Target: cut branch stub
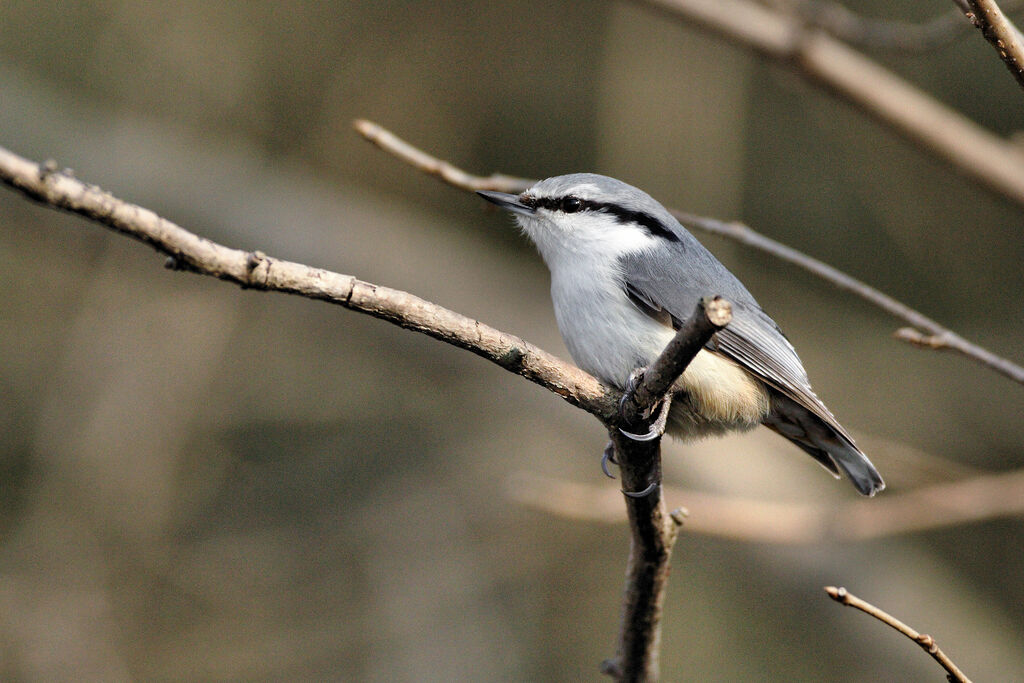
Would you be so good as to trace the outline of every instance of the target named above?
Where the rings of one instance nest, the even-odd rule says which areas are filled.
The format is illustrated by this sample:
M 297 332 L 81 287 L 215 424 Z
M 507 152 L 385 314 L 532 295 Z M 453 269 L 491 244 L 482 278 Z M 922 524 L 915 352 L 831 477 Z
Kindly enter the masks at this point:
M 653 364 L 643 370 L 639 380 L 626 390 L 619 408 L 622 425 L 629 430 L 648 417 L 693 359 L 717 331 L 723 328 L 731 321 L 732 314 L 731 303 L 719 296 L 705 298 L 699 301 L 693 313 L 680 328 L 676 335 Z

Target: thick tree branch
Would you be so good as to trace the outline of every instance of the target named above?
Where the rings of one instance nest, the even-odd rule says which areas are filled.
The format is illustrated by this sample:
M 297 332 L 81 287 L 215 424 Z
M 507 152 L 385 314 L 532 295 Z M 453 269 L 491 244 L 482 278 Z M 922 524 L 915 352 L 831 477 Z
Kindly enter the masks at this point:
M 470 351 L 552 391 L 570 403 L 593 414 L 607 424 L 616 421 L 618 392 L 607 388 L 590 375 L 519 338 L 402 291 L 365 282 L 354 277 L 270 257 L 258 251 L 232 249 L 200 237 L 142 207 L 121 200 L 100 189 L 57 171 L 53 161 L 40 165 L 0 148 L 0 181 L 37 202 L 90 219 L 147 244 L 169 256 L 167 266 L 223 279 L 246 288 L 283 292 L 323 300 L 377 317 Z
M 58 170 L 52 161 L 40 165 L 0 148 L 0 182 L 47 206 L 80 215 L 143 242 L 168 256 L 167 267 L 213 276 L 249 288 L 290 293 L 331 302 L 425 334 L 473 352 L 556 393 L 614 427 L 622 422 L 617 393 L 604 387 L 592 377 L 516 337 L 501 332 L 405 292 L 361 281 L 353 277 L 269 257 L 261 252 L 232 249 L 200 237 L 142 207 L 124 201 Z M 632 540 L 619 658 L 607 670 L 623 680 L 649 680 L 656 679 L 661 610 L 668 574 L 669 558 L 680 518 L 667 516 L 658 486 L 649 496 L 627 498 Z M 630 423 L 657 403 L 715 331 L 728 322 L 728 306 L 716 298 L 709 306 L 712 316 L 706 315 L 704 302 L 652 367 L 649 378 L 641 384 L 640 396 L 623 400 Z M 660 438 L 646 442 L 632 441 L 615 428 L 611 429 L 624 484 L 629 487 L 641 482 L 660 481 Z M 436 171 L 457 178 L 458 173 L 438 167 Z
M 610 433 L 625 492 L 650 491 L 647 495 L 625 495 L 626 511 L 631 534 L 631 541 L 618 652 L 616 658 L 603 663 L 602 671 L 620 681 L 648 681 L 657 679 L 661 616 L 669 574 L 671 553 L 682 518 L 680 513 L 667 514 L 661 491 L 661 468 L 660 437 L 647 441 L 638 441 L 624 435 L 619 429 L 613 428 Z M 620 403 L 621 426 L 635 432 L 645 432 L 650 426 L 648 417 L 665 398 L 670 389 L 692 360 L 717 331 L 731 321 L 731 306 L 723 299 L 715 297 L 700 301 L 695 310 L 655 361 L 647 368 L 634 386 L 626 391 Z
M 738 222 L 727 222 L 673 210 L 671 211 L 685 226 L 727 238 L 758 249 L 802 268 L 848 292 L 856 295 L 927 334 L 932 342 L 915 343 L 925 338 L 919 334 L 917 338 L 903 330 L 897 333 L 897 338 L 922 347 L 954 350 L 1024 385 L 1024 367 L 968 341 L 930 318 L 861 281 L 793 248 L 771 239 Z M 500 175 L 486 177 L 471 175 L 412 146 L 377 124 L 358 119 L 353 125 L 362 136 L 385 151 L 405 161 L 417 169 L 440 179 L 457 188 L 472 191 L 487 189 L 516 193 L 521 192 L 533 184 L 533 180 Z
M 808 28 L 803 19 L 745 0 L 637 0 L 642 4 L 657 8 L 674 18 L 706 28 L 736 43 L 753 49 L 767 57 L 791 66 L 808 78 L 818 82 L 861 109 L 950 163 L 960 171 L 1020 204 L 1024 204 L 1024 156 L 1009 143 L 944 105 L 873 61 L 818 29 Z
M 959 0 L 955 3 L 964 9 L 966 15 L 993 46 L 1020 86 L 1024 89 L 1024 38 L 1019 31 L 1008 19 L 994 0 Z
M 855 596 L 842 587 L 829 586 L 824 589 L 831 599 L 844 605 L 853 607 L 877 619 L 903 634 L 915 642 L 931 656 L 946 670 L 949 680 L 961 683 L 970 683 L 970 679 L 960 670 L 938 646 L 930 635 L 920 633 L 881 609 Z

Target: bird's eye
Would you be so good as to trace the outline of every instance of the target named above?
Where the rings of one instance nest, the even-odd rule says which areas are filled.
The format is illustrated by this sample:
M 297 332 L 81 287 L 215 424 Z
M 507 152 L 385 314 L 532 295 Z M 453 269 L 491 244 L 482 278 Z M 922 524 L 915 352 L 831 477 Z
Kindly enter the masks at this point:
M 561 200 L 559 209 L 566 213 L 574 213 L 580 210 L 583 204 L 582 200 L 574 196 L 567 196 Z

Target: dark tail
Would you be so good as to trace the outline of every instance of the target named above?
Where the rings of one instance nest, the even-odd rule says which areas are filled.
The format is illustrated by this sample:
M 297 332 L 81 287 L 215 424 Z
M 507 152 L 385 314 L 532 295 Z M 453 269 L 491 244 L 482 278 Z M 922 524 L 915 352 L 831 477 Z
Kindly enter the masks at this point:
M 862 495 L 871 496 L 884 489 L 885 485 L 879 473 L 870 461 L 848 437 L 838 431 L 808 409 L 776 391 L 772 391 L 772 408 L 764 422 L 766 426 L 789 440 L 809 454 L 825 467 L 838 476 L 842 470 Z

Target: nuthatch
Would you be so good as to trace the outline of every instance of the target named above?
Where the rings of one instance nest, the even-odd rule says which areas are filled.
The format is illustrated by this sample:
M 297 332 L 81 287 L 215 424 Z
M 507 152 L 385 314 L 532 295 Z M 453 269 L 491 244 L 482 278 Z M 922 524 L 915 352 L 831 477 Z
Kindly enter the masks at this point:
M 551 292 L 558 326 L 571 355 L 580 368 L 613 386 L 623 389 L 635 369 L 651 364 L 703 296 L 721 295 L 732 304 L 733 318 L 698 354 L 674 386 L 667 432 L 684 440 L 751 429 L 761 424 L 790 440 L 836 475 L 843 471 L 861 493 L 870 496 L 884 488 L 884 482 L 871 462 L 812 390 L 804 368 L 792 345 L 738 279 L 693 237 L 661 204 L 639 189 L 612 178 L 593 174 L 573 174 L 544 179 L 519 195 L 480 191 L 481 197 L 513 213 L 523 230 L 533 241 L 551 272 Z

